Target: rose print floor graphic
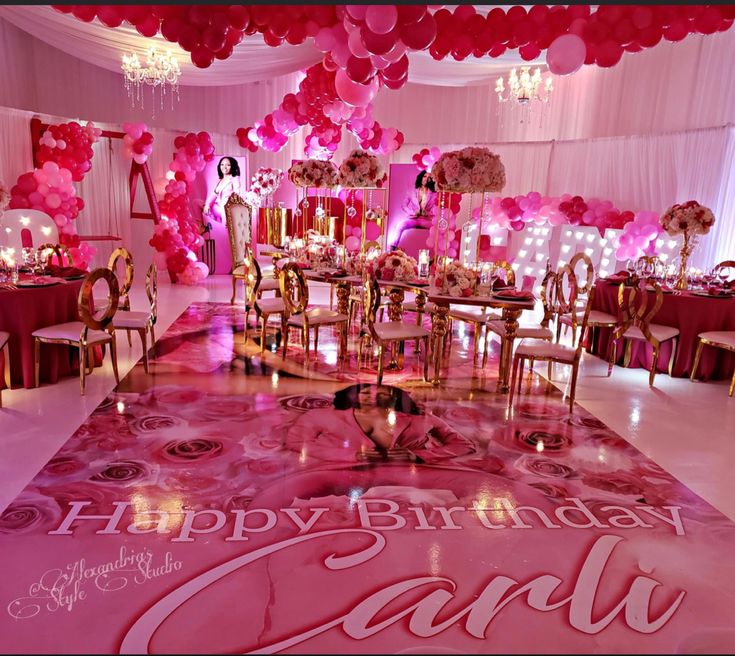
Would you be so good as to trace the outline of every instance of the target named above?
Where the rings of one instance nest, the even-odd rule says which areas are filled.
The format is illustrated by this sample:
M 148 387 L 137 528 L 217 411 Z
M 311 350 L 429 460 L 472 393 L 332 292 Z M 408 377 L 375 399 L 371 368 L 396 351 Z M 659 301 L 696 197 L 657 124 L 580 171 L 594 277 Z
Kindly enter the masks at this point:
M 404 367 L 378 389 L 368 369 L 356 376 L 354 355 L 345 369 L 331 361 L 336 341 L 326 332 L 317 360 L 306 371 L 298 343 L 284 365 L 272 351 L 260 358 L 258 342 L 243 343 L 243 314 L 227 305 L 195 304 L 162 336 L 148 377 L 139 364 L 41 471 L 0 518 L 3 607 L 0 646 L 5 653 L 187 653 L 702 653 L 735 650 L 730 610 L 735 599 L 735 525 L 579 406 L 569 415 L 559 392 L 534 376 L 509 417 L 505 398 L 493 393 L 496 361 L 483 374 L 471 368 L 466 341 L 458 339 L 448 356 L 453 378 L 437 389 L 422 383 L 410 345 Z

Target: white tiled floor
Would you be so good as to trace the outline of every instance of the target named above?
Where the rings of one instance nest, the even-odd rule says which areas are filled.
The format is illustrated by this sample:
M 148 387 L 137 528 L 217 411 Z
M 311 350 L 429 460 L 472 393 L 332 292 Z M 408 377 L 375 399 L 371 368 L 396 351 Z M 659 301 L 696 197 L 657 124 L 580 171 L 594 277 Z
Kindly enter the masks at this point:
M 732 476 L 735 465 L 735 398 L 727 397 L 727 382 L 699 383 L 657 375 L 655 389 L 648 388 L 647 373 L 642 370 L 616 367 L 611 378 L 607 378 L 607 365 L 597 358 L 584 355 L 576 401 L 711 504 L 735 521 L 735 484 Z M 79 396 L 78 379 L 72 378 L 34 390 L 3 391 L 3 408 L 0 413 L 0 511 L 8 505 L 113 388 L 115 382 L 107 359 L 105 365 L 88 379 L 86 397 Z M 159 308 L 157 335 L 161 335 L 190 303 L 196 301 L 230 302 L 231 285 L 229 276 L 210 276 L 204 285 L 197 287 L 163 284 L 159 288 Z M 120 376 L 124 377 L 141 356 L 140 345 L 134 338 L 131 349 L 124 334 L 118 336 Z M 131 298 L 133 309 L 148 306 L 141 284 L 134 287 Z M 564 390 L 568 374 L 565 367 L 557 367 L 553 383 Z M 312 302 L 324 302 L 327 298 L 326 288 L 316 288 L 312 294 Z M 545 376 L 546 365 L 539 365 L 538 372 Z

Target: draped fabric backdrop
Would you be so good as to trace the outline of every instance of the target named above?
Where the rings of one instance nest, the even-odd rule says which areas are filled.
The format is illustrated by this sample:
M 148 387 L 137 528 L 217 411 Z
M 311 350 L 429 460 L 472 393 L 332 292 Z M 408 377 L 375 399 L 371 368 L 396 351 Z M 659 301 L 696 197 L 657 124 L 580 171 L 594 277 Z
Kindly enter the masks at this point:
M 534 190 L 553 195 L 566 192 L 612 200 L 620 209 L 664 211 L 672 203 L 694 198 L 713 209 L 718 222 L 701 244 L 692 261 L 701 265 L 735 256 L 735 79 L 728 68 L 735 59 L 735 30 L 708 36 L 690 36 L 678 43 L 664 42 L 638 54 L 625 53 L 620 64 L 610 69 L 586 66 L 573 76 L 555 79 L 551 103 L 522 114 L 513 103 L 498 104 L 493 81 L 463 87 L 410 84 L 398 91 L 382 90 L 375 99 L 375 116 L 383 126 L 394 126 L 405 132 L 406 144 L 383 163 L 410 162 L 413 152 L 434 144 L 444 151 L 470 144 L 487 145 L 502 156 L 509 179 L 504 194 L 513 195 Z M 122 83 L 122 76 L 59 50 L 0 17 L 0 106 L 0 178 L 11 186 L 19 174 L 32 168 L 28 121 L 35 111 L 54 121 L 91 119 L 101 126 L 119 131 L 122 121 L 147 121 L 156 139 L 149 165 L 154 182 L 164 176 L 172 153 L 174 136 L 187 131 L 209 130 L 219 153 L 243 154 L 234 135 L 237 127 L 251 125 L 277 107 L 285 94 L 297 90 L 300 73 L 280 74 L 289 67 L 283 57 L 293 57 L 293 69 L 310 62 L 303 50 L 268 59 L 277 49 L 247 45 L 264 56 L 257 59 L 262 80 L 229 86 L 183 86 L 175 109 L 158 110 L 154 119 L 149 109 L 132 108 Z M 127 178 L 130 164 L 119 152 L 120 144 L 103 140 L 96 145 L 92 171 L 77 189 L 88 204 L 77 223 L 83 234 L 130 234 L 136 245 L 151 229 L 150 222 L 128 220 Z M 278 153 L 258 152 L 249 156 L 251 169 L 271 165 L 286 170 L 294 159 L 303 159 L 303 129 Z M 443 62 L 435 82 L 456 85 L 456 72 L 465 62 Z M 334 160 L 339 163 L 358 143 L 346 131 Z M 285 184 L 276 199 L 293 202 L 293 191 Z M 214 63 L 211 78 L 219 82 L 228 78 L 217 74 Z M 428 62 L 416 78 L 425 81 Z M 5 8 L 0 16 L 8 16 L 19 8 Z M 481 76 L 480 61 L 473 68 L 472 75 Z M 102 253 L 111 245 L 96 244 Z

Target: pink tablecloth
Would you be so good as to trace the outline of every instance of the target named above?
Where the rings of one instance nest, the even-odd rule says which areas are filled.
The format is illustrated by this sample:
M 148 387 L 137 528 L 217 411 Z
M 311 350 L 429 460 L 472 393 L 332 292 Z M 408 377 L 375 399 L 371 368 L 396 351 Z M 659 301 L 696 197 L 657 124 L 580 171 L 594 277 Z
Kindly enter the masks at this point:
M 708 331 L 735 330 L 735 298 L 724 299 L 703 297 L 685 291 L 681 295 L 665 294 L 662 305 L 652 323 L 679 328 L 680 332 L 672 373 L 676 377 L 689 377 L 693 363 L 698 334 Z M 735 363 L 735 355 L 724 350 L 705 346 L 697 373 L 697 379 L 725 379 L 731 377 Z M 597 286 L 592 308 L 619 316 L 617 298 L 619 285 L 600 282 Z M 649 368 L 652 360 L 652 347 L 646 342 L 635 340 L 633 344 L 629 366 Z M 607 358 L 611 329 L 599 329 L 590 350 L 603 358 Z M 662 343 L 657 370 L 667 373 L 673 340 Z M 624 350 L 622 339 L 617 348 L 617 364 L 623 364 Z M 655 295 L 648 291 L 650 308 Z
M 40 328 L 59 323 L 78 320 L 77 297 L 83 281 L 76 280 L 46 287 L 26 288 L 10 291 L 0 289 L 0 330 L 11 333 L 9 342 L 11 366 L 10 365 L 12 387 L 34 388 L 35 384 L 34 367 L 34 340 L 31 333 Z M 54 383 L 61 377 L 78 373 L 77 362 L 77 349 L 61 345 L 41 344 L 41 382 Z M 0 366 L 4 366 L 2 353 L 0 355 Z

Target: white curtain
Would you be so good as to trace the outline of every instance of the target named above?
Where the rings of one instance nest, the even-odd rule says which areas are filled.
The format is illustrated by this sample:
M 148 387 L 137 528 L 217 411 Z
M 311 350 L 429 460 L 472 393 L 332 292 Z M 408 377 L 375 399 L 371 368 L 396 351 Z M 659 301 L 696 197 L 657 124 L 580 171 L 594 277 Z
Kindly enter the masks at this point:
M 7 108 L 0 108 L 0 181 L 7 187 L 8 193 L 20 174 L 33 169 L 31 143 L 30 122 L 33 113 Z

